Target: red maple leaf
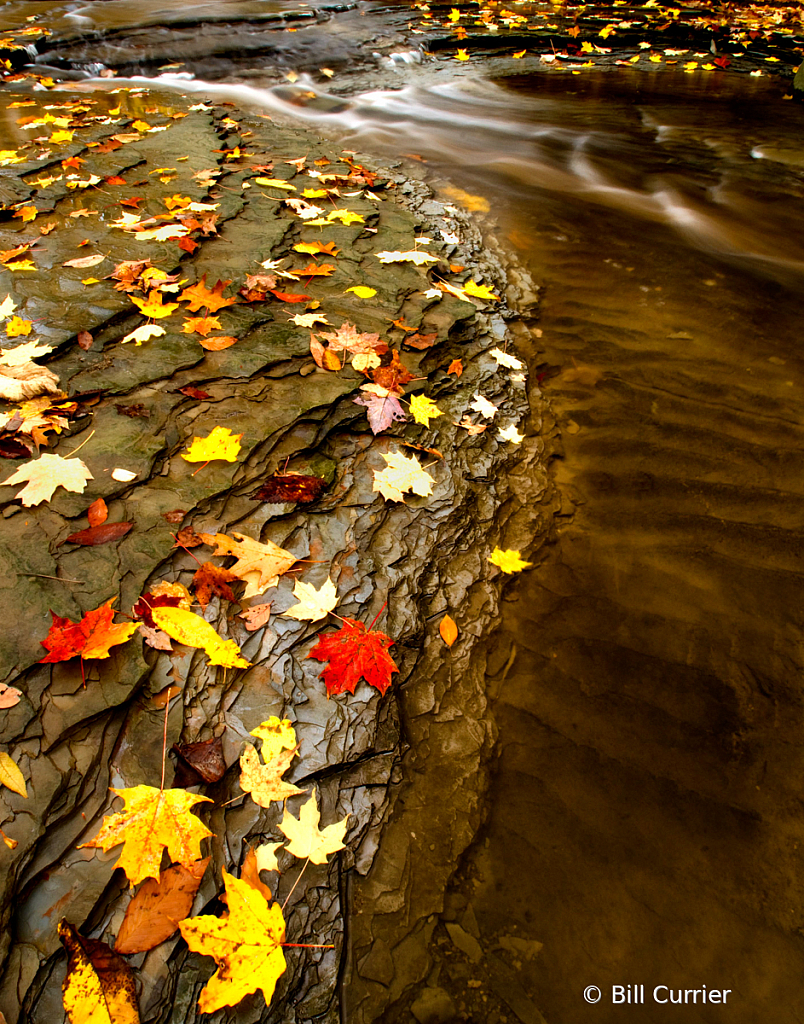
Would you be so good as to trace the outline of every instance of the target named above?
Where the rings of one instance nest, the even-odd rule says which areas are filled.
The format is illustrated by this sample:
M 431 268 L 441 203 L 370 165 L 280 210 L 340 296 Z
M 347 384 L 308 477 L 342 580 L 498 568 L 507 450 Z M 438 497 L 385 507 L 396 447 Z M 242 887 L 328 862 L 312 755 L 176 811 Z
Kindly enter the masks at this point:
M 400 671 L 387 651 L 394 642 L 385 633 L 368 629 L 361 621 L 343 618 L 344 625 L 339 631 L 319 638 L 317 644 L 306 657 L 331 663 L 320 674 L 326 686 L 328 695 L 336 694 L 346 691 L 354 693 L 356 684 L 362 677 L 384 694 L 391 683 L 391 674 Z
M 109 647 L 126 642 L 136 630 L 136 623 L 114 624 L 112 605 L 116 598 L 112 598 L 96 609 L 87 612 L 79 622 L 75 623 L 67 618 L 60 617 L 51 611 L 53 621 L 47 636 L 41 643 L 49 653 L 41 659 L 41 663 L 52 663 L 67 660 L 77 656 L 81 656 L 83 677 L 83 659 L 88 658 L 100 659 L 109 657 Z

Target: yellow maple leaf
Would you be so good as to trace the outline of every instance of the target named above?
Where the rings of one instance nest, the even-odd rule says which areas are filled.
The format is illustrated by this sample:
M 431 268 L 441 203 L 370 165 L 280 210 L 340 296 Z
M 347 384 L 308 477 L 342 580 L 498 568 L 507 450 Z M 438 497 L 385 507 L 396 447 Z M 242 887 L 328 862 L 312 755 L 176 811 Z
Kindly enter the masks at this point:
M 464 49 L 458 49 L 458 50 L 454 58 L 460 61 L 468 61 L 470 58 L 468 52 Z
M 35 271 L 37 268 L 31 259 L 25 259 L 6 263 L 5 268 L 13 272 L 24 271 Z
M 69 955 L 66 978 L 63 984 L 63 1005 L 70 1024 L 140 1024 L 136 988 L 133 974 L 128 964 L 105 943 L 82 935 L 65 920 L 58 924 L 58 934 Z
M 202 801 L 211 802 L 210 798 L 179 789 L 162 790 L 144 785 L 112 791 L 124 800 L 124 811 L 105 816 L 98 835 L 78 848 L 99 848 L 107 851 L 120 844 L 124 844 L 117 866 L 123 869 L 132 887 L 149 876 L 158 880 L 163 851 L 167 848 L 170 858 L 188 867 L 201 857 L 200 841 L 214 834 L 191 811 L 195 804 Z M 177 609 L 161 608 L 157 611 L 176 611 Z
M 223 460 L 235 463 L 241 447 L 240 441 L 243 434 L 233 435 L 229 429 L 221 426 L 215 426 L 211 432 L 206 438 L 194 437 L 186 453 L 182 453 L 181 457 L 189 462 L 205 462 L 215 460 Z
M 429 420 L 443 415 L 443 411 L 429 397 L 417 394 L 412 396 L 410 400 L 410 408 L 411 414 L 416 422 L 429 428 Z
M 364 223 L 364 218 L 360 215 L 354 212 L 347 210 L 333 210 L 327 216 L 326 221 L 331 223 L 337 220 L 347 226 L 353 223 Z
M 373 470 L 374 478 L 373 490 L 381 493 L 386 500 L 404 501 L 403 492 L 410 491 L 420 496 L 426 496 L 432 493 L 433 478 L 422 468 L 415 456 L 407 457 L 398 452 L 389 454 L 382 453 L 387 465 L 383 471 Z
M 271 802 L 285 800 L 304 791 L 281 778 L 295 756 L 297 748 L 281 751 L 269 758 L 264 752 L 265 763 L 261 763 L 258 753 L 253 746 L 247 746 L 240 758 L 241 773 L 240 785 L 244 792 L 248 792 L 256 803 L 263 807 L 268 807 Z
M 271 1000 L 278 979 L 286 969 L 286 961 L 281 947 L 285 936 L 285 924 L 279 903 L 269 905 L 264 895 L 245 881 L 236 878 L 223 870 L 228 914 L 221 918 L 207 915 L 186 919 L 178 924 L 182 935 L 192 951 L 213 957 L 219 968 L 201 992 L 197 1007 L 204 1013 L 212 1013 L 226 1006 L 233 1006 L 258 989 L 262 991 L 267 1003 Z
M 295 731 L 289 719 L 280 720 L 277 716 L 272 716 L 250 732 L 251 735 L 263 741 L 261 751 L 263 759 L 267 761 L 276 756 L 282 751 L 296 749 L 297 743 Z
M 29 507 L 51 499 L 56 487 L 63 486 L 66 490 L 82 494 L 88 480 L 93 479 L 93 475 L 81 459 L 77 458 L 66 459 L 60 456 L 45 453 L 35 460 L 20 467 L 7 480 L 0 482 L 3 486 L 21 483 L 28 481 L 26 486 L 14 496 L 21 499 L 23 506 Z
M 6 325 L 6 333 L 8 337 L 26 336 L 31 333 L 33 324 L 32 321 L 22 319 L 18 316 L 13 316 Z
M 185 321 L 182 327 L 182 333 L 198 333 L 205 337 L 213 330 L 223 329 L 218 317 L 212 316 L 208 317 L 200 317 L 190 318 Z
M 211 535 L 203 533 L 199 534 L 204 543 L 215 546 L 214 555 L 234 555 L 238 561 L 228 569 L 248 584 L 243 598 L 255 596 L 278 582 L 279 576 L 288 570 L 297 560 L 297 556 L 270 541 L 263 543 L 233 531 L 233 539 L 224 534 Z
M 329 577 L 318 591 L 313 585 L 299 581 L 295 582 L 294 595 L 299 601 L 281 614 L 302 621 L 317 621 L 326 617 L 331 610 L 336 606 L 338 599 L 334 583 Z
M 278 827 L 290 841 L 286 849 L 299 859 L 308 859 L 314 864 L 325 864 L 328 855 L 344 848 L 344 839 L 349 816 L 321 830 L 319 829 L 320 813 L 317 804 L 316 790 L 314 788 L 311 796 L 300 808 L 300 817 L 296 819 L 286 808 L 283 818 Z
M 25 223 L 35 220 L 38 213 L 37 208 L 33 205 L 25 205 L 16 211 L 13 215 L 14 218 L 21 218 L 24 224 Z
M 163 303 L 162 293 L 155 290 L 149 293 L 146 298 L 140 298 L 129 294 L 130 300 L 137 306 L 144 315 L 150 318 L 163 318 L 172 314 L 175 310 L 179 308 L 179 303 L 175 302 Z
M 495 546 L 494 550 L 487 560 L 497 566 L 505 573 L 511 574 L 532 566 L 533 563 L 522 561 L 519 550 L 509 549 L 503 550 Z
M 499 301 L 499 296 L 495 295 L 486 285 L 478 285 L 471 279 L 465 283 L 463 291 L 467 294 L 485 300 Z
M 154 607 L 151 614 L 158 628 L 180 643 L 205 650 L 211 665 L 217 665 L 227 668 L 245 668 L 251 664 L 243 657 L 239 648 L 234 640 L 224 640 L 209 623 L 198 615 L 183 608 L 171 607 Z

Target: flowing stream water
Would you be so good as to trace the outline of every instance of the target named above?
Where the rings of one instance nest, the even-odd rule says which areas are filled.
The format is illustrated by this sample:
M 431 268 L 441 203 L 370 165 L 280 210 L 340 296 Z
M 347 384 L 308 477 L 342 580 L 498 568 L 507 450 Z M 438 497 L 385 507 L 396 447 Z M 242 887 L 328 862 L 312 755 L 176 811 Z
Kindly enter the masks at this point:
M 801 972 L 804 956 L 802 677 L 802 560 L 804 413 L 804 111 L 768 79 L 620 71 L 485 80 L 477 74 L 422 71 L 420 84 L 329 96 L 307 80 L 272 88 L 220 57 L 215 82 L 206 82 L 196 34 L 183 74 L 160 73 L 161 84 L 303 119 L 368 154 L 419 154 L 428 173 L 489 201 L 488 222 L 542 287 L 540 317 L 528 352 L 532 386 L 549 396 L 560 434 L 549 446 L 562 504 L 554 537 L 537 554 L 537 568 L 510 584 L 503 628 L 494 640 L 492 684 L 500 736 L 487 824 L 458 869 L 446 916 L 515 965 L 522 989 L 551 1024 L 592 1021 L 803 1021 Z M 144 33 L 143 9 L 121 0 L 114 4 L 52 4 L 55 12 L 79 29 L 88 17 Z M 730 989 L 726 1005 L 653 1002 L 653 989 Z M 282 15 L 282 3 L 207 3 L 209 17 Z M 611 986 L 645 985 L 645 1007 L 616 1002 Z M 453 993 L 460 1020 L 461 971 L 445 962 L 440 982 Z M 400 18 L 400 8 L 355 6 L 354 17 Z M 182 20 L 187 4 L 160 4 L 160 24 Z M 482 1021 L 514 1020 L 503 999 Z M 586 985 L 602 989 L 600 1004 L 584 1002 Z M 328 44 L 340 53 L 347 43 L 333 30 Z M 95 59 L 105 60 L 119 41 L 107 40 Z M 293 63 L 293 37 L 282 60 Z M 19 1 L 15 13 L 40 6 Z M 327 46 L 326 26 L 314 45 Z

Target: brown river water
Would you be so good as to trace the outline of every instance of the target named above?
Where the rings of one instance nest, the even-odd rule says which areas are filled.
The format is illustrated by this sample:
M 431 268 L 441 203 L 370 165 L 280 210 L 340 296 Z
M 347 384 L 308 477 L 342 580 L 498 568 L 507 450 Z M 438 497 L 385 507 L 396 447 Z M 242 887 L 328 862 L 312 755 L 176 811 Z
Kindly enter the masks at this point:
M 462 71 L 421 77 L 422 85 L 326 97 L 303 108 L 292 88 L 267 89 L 231 74 L 214 83 L 162 76 L 161 84 L 296 116 L 381 159 L 415 151 L 427 160 L 426 172 L 489 200 L 492 226 L 541 285 L 541 308 L 529 353 L 530 381 L 549 399 L 560 433 L 548 446 L 562 504 L 554 536 L 535 555 L 536 568 L 507 585 L 503 627 L 493 641 L 495 713 L 500 733 L 486 825 L 456 871 L 452 915 L 515 969 L 521 987 L 549 1024 L 668 1021 L 793 1024 L 804 1020 L 804 885 L 802 571 L 804 512 L 804 110 L 769 79 L 611 71 L 487 81 Z M 439 983 L 453 993 L 460 1021 L 460 979 L 445 962 Z M 476 1024 L 516 1019 L 502 998 Z M 123 1 L 116 16 L 135 17 Z

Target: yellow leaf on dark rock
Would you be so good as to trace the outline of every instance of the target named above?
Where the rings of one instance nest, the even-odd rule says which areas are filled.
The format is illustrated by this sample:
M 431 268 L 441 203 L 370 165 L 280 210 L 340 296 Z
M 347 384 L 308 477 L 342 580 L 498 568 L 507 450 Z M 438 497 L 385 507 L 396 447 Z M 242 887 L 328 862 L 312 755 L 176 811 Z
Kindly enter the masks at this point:
M 64 1008 L 70 1024 L 139 1024 L 140 1018 L 138 1010 L 134 977 L 129 965 L 105 943 L 80 935 L 72 925 L 62 919 L 58 927 L 59 936 L 68 953 L 67 974 L 62 987 Z

